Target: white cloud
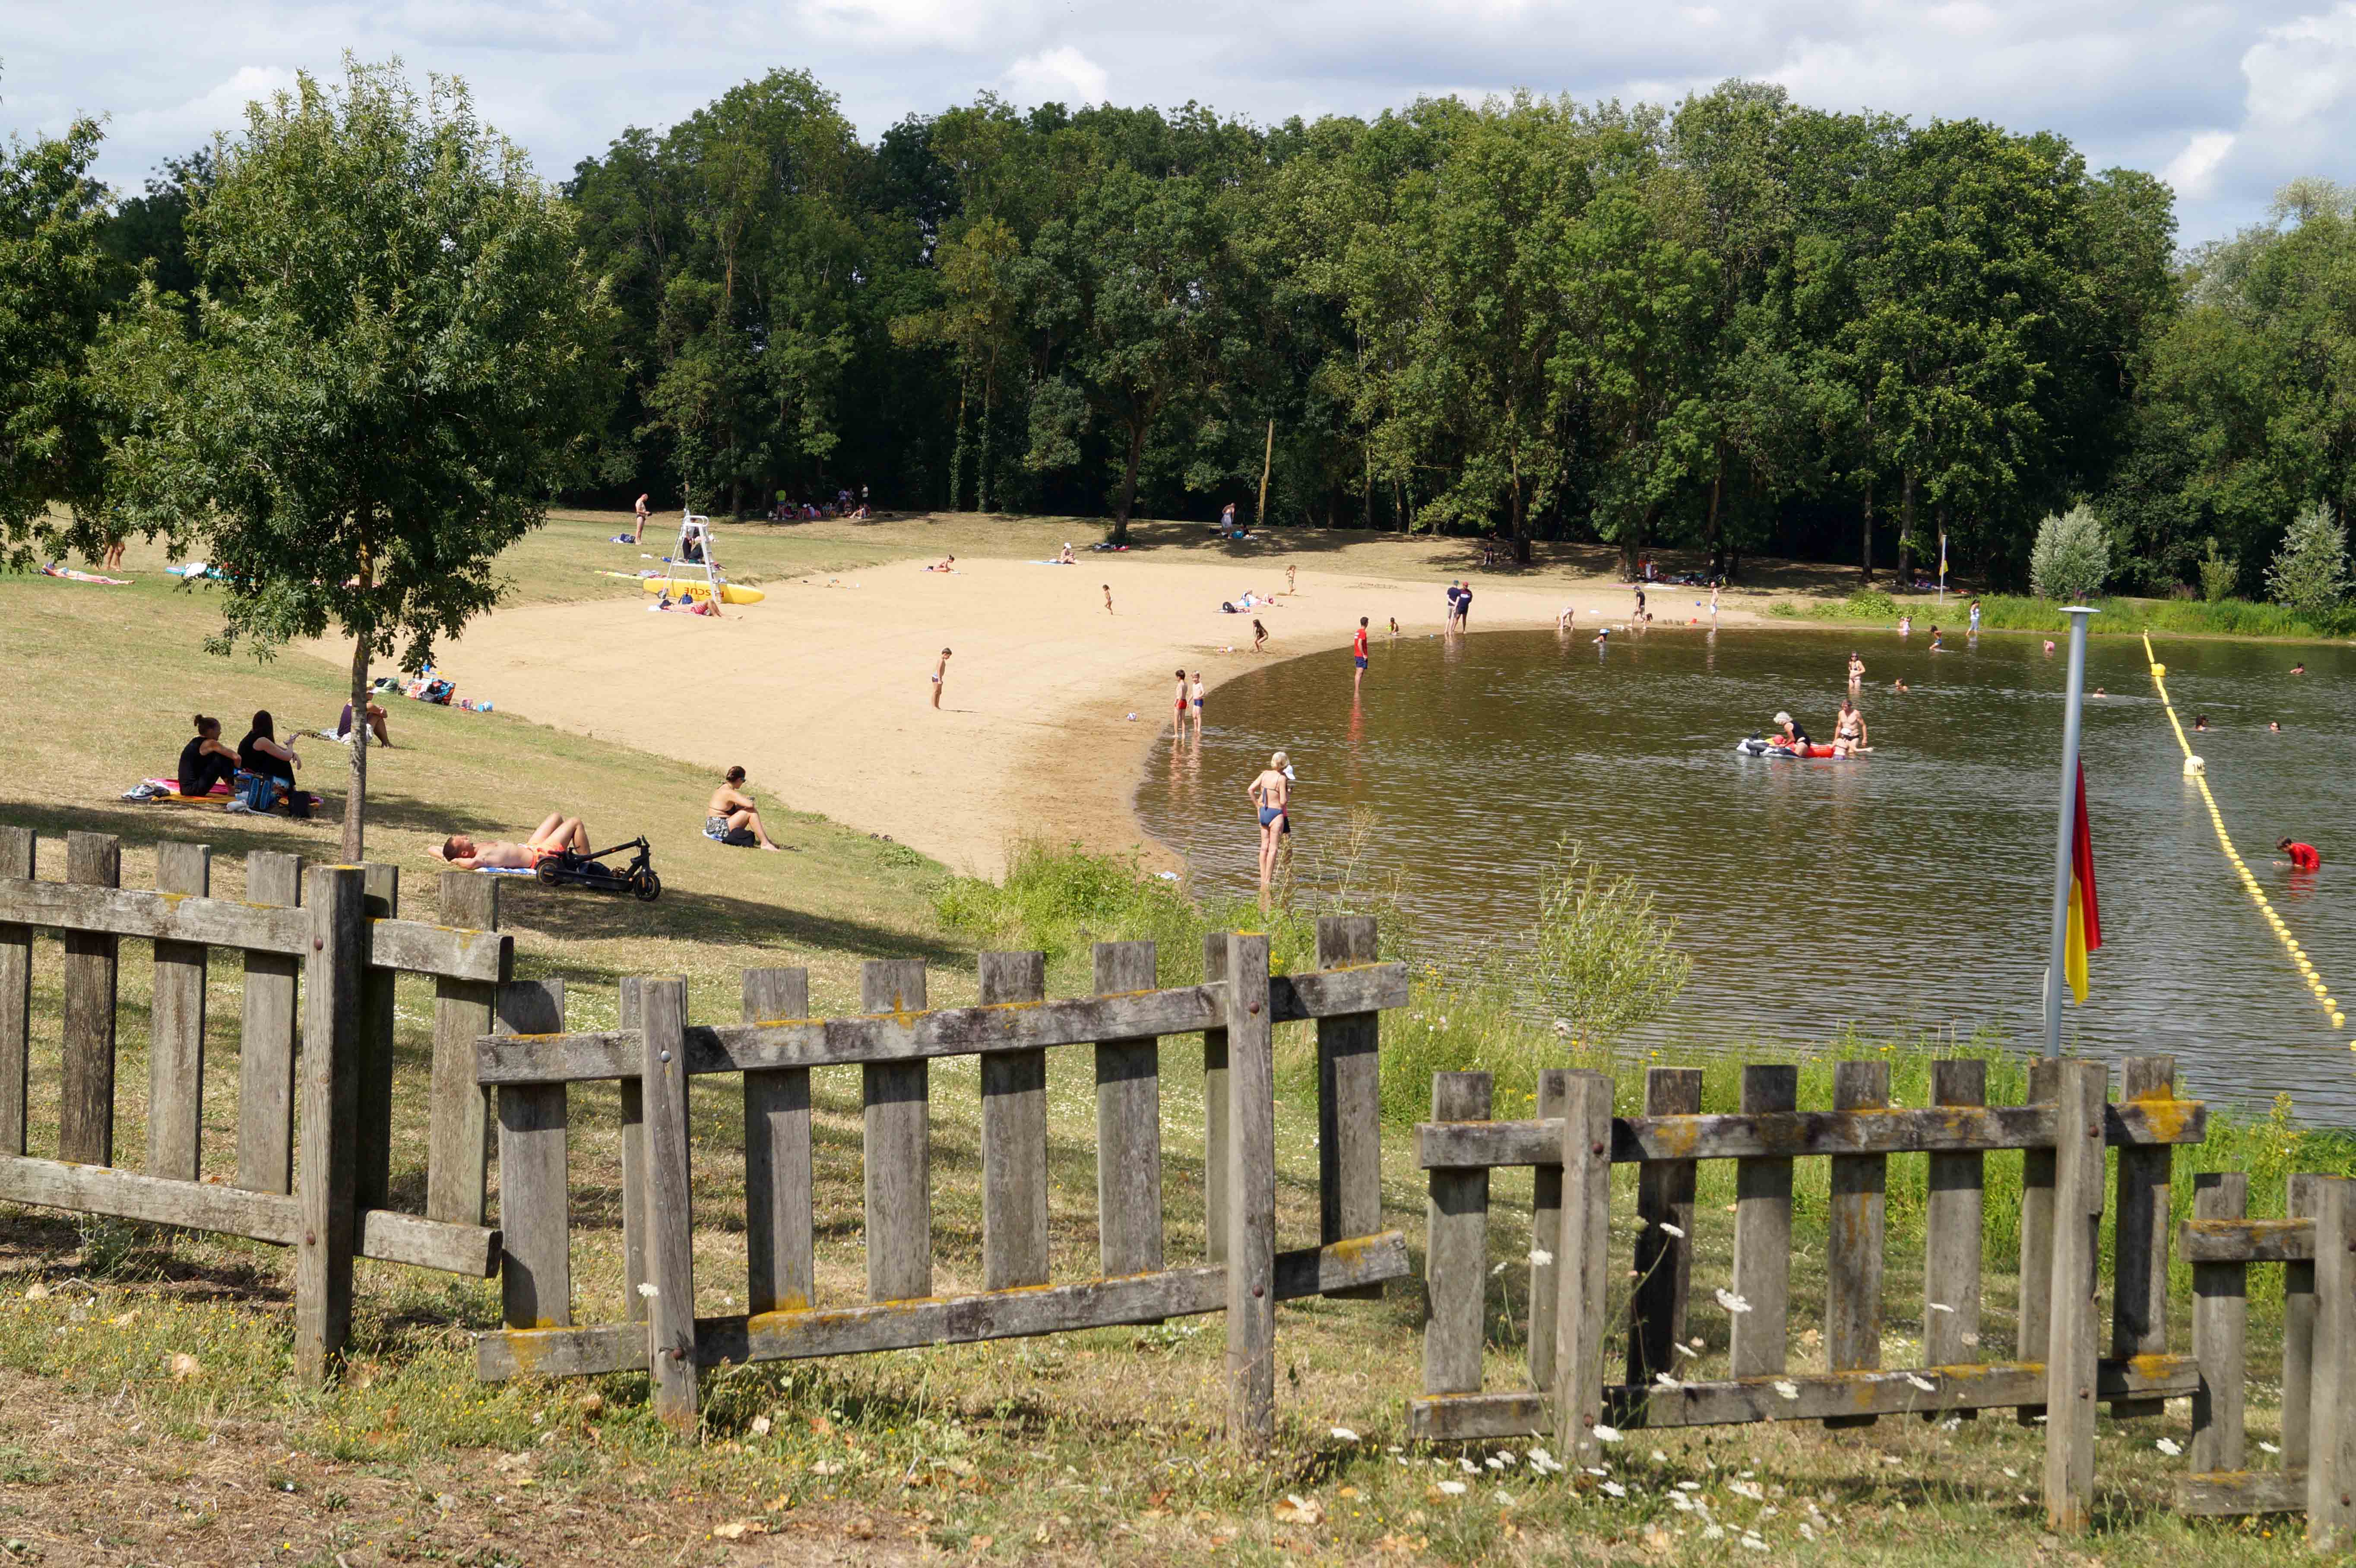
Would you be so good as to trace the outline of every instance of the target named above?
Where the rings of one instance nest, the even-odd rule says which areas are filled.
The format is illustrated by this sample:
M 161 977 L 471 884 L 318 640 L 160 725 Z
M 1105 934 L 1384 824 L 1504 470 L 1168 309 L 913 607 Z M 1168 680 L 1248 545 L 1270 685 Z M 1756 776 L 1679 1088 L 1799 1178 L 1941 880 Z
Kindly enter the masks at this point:
M 914 49 L 932 48 L 963 51 L 980 48 L 985 41 L 1025 27 L 1033 8 L 1023 0 L 798 0 L 797 10 L 820 37 L 843 38 L 871 48 Z
M 1007 69 L 1002 80 L 1010 94 L 1019 102 L 1028 104 L 1055 100 L 1076 105 L 1098 103 L 1106 101 L 1108 78 L 1105 69 L 1075 47 L 1064 45 L 1017 60 Z
M 2236 135 L 2232 132 L 2206 131 L 2193 133 L 2184 150 L 2163 170 L 2163 176 L 2181 197 L 2203 198 L 2212 193 L 2215 172 L 2235 144 Z

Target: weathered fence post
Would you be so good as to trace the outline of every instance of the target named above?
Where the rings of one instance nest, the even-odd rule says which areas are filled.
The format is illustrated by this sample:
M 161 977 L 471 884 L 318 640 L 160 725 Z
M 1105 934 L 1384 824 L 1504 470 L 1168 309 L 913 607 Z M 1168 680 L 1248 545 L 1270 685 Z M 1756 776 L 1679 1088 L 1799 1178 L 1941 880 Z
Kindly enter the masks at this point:
M 1568 1265 L 1561 1256 L 1563 1169 L 1560 1162 L 1534 1165 L 1529 1278 L 1527 1360 L 1532 1386 L 1540 1392 L 1550 1391 L 1554 1385 L 1558 1335 L 1556 1317 L 1560 1292 L 1557 1270 Z M 1538 1077 L 1536 1112 L 1540 1121 L 1558 1122 L 1565 1116 L 1569 1091 L 1569 1069 L 1541 1069 Z
M 119 939 L 112 934 L 70 931 L 65 934 L 59 1158 L 74 1163 L 112 1166 L 112 1158 L 118 952 Z M 115 889 L 120 883 L 120 846 L 115 836 L 75 831 L 68 834 L 68 881 Z
M 1376 1232 L 1381 1227 L 1380 1152 L 1379 1012 L 1338 1015 L 1316 1020 L 1319 1084 L 1321 1241 L 1324 1245 Z M 1320 916 L 1317 926 L 1317 960 L 1320 969 L 1374 963 L 1378 958 L 1376 925 L 1371 915 Z M 1380 1299 L 1384 1286 L 1378 1284 L 1326 1293 L 1335 1298 Z
M 208 947 L 202 944 L 158 941 L 154 944 L 155 972 L 149 1055 L 147 1170 L 149 1175 L 192 1182 L 199 1178 Z M 210 849 L 206 846 L 166 841 L 156 844 L 156 891 L 204 898 L 209 895 Z
M 649 1278 L 648 1349 L 655 1413 L 676 1434 L 693 1430 L 697 1417 L 697 1351 L 691 1243 L 692 1217 L 684 1035 L 687 1022 L 686 981 L 680 977 L 641 980 L 639 991 L 643 1053 L 639 1076 L 643 1095 L 647 1162 L 644 1225 Z
M 647 1142 L 644 1091 L 641 1080 L 633 1075 L 618 1081 L 620 1157 L 622 1186 L 625 1316 L 631 1321 L 647 1321 L 648 1315 L 646 1298 L 639 1287 L 649 1280 L 648 1266 Z M 617 1005 L 617 1027 L 625 1031 L 642 1028 L 643 981 L 633 976 L 620 980 Z
M 2192 1401 L 2190 1468 L 2197 1474 L 2242 1469 L 2244 1462 L 2244 1354 L 2247 1311 L 2246 1263 L 2192 1264 L 2192 1349 L 2201 1382 Z M 2195 1176 L 2194 1218 L 2198 1220 L 2238 1220 L 2247 1215 L 2247 1175 L 2240 1172 L 2204 1172 Z
M 877 1301 L 919 1298 L 932 1294 L 928 1062 L 919 1060 L 862 1065 L 864 1219 L 870 1296 Z M 924 1011 L 927 1007 L 926 967 L 920 960 L 870 960 L 862 966 L 862 1011 L 871 1014 Z
M 349 1335 L 356 1232 L 356 1132 L 363 987 L 369 944 L 362 868 L 335 865 L 312 869 L 305 899 L 312 916 L 312 949 L 305 966 L 305 1017 L 302 1046 L 298 1166 L 295 1187 L 303 1227 L 295 1264 L 295 1361 L 300 1380 L 316 1386 L 323 1382 Z
M 1433 1169 L 1429 1173 L 1426 1260 L 1427 1302 L 1423 1358 L 1425 1394 L 1479 1392 L 1482 1388 L 1490 1171 L 1486 1167 Z M 1433 1076 L 1432 1120 L 1439 1123 L 1485 1121 L 1493 1116 L 1493 1075 L 1485 1072 L 1446 1072 Z
M 242 1023 L 239 1052 L 238 1185 L 247 1189 L 284 1194 L 293 1191 L 294 1080 L 300 961 L 293 955 L 249 952 L 245 955 Z M 264 906 L 292 908 L 301 904 L 304 865 L 300 857 L 281 852 L 253 851 L 246 859 L 246 901 Z
M 1636 1199 L 1640 1229 L 1634 1242 L 1635 1279 L 1631 1291 L 1626 1351 L 1627 1382 L 1640 1388 L 1650 1384 L 1655 1374 L 1674 1373 L 1675 1344 L 1683 1339 L 1690 1287 L 1691 1242 L 1697 1166 L 1691 1160 L 1647 1161 L 1638 1166 Z M 1699 1114 L 1703 1074 L 1695 1069 L 1653 1068 L 1646 1072 L 1644 1114 L 1649 1116 Z
M 33 942 L 32 928 L 24 924 L 0 923 L 0 1154 L 23 1155 L 27 1147 L 30 1023 L 30 989 Z M 0 826 L 0 878 L 32 880 L 35 874 L 37 836 L 31 828 Z
M 744 1126 L 748 1311 L 754 1314 L 805 1308 L 815 1301 L 813 1157 L 811 1141 L 809 1070 L 806 1067 L 747 1071 L 742 1075 Z M 741 1011 L 745 1022 L 809 1016 L 808 970 L 800 967 L 750 968 L 743 973 Z
M 2044 1362 L 2048 1357 L 2054 1218 L 2055 1151 L 2034 1148 L 2023 1152 L 2017 1301 L 2017 1358 L 2027 1362 Z M 2060 1062 L 2058 1058 L 2040 1058 L 2031 1062 L 2024 1104 L 2050 1104 L 2055 1101 Z M 2022 1424 L 2030 1424 L 2045 1413 L 2042 1405 L 2021 1405 L 2015 1417 Z
M 1601 1418 L 1601 1390 L 1609 1277 L 1612 1081 L 1606 1073 L 1581 1071 L 1568 1074 L 1562 1120 L 1562 1220 L 1557 1254 L 1556 1357 L 1552 1390 L 1558 1445 L 1566 1462 L 1592 1463 L 1601 1449 L 1595 1430 Z
M 2317 1182 L 2314 1253 L 2317 1313 L 2308 1472 L 2308 1541 L 2318 1552 L 2342 1552 L 2356 1544 L 2356 1184 L 2344 1178 L 2322 1178 Z
M 1829 1160 L 1829 1206 L 1826 1264 L 1827 1298 L 1825 1334 L 1827 1365 L 1834 1371 L 1879 1369 L 1881 1364 L 1882 1287 L 1885 1265 L 1887 1156 L 1836 1156 Z M 1835 1109 L 1843 1111 L 1888 1108 L 1890 1075 L 1888 1061 L 1843 1061 L 1835 1065 Z M 1845 1414 L 1825 1418 L 1826 1428 L 1872 1425 L 1879 1416 Z
M 1250 1452 L 1261 1451 L 1274 1435 L 1274 1255 L 1275 1158 L 1274 1097 L 1268 937 L 1239 933 L 1227 937 L 1226 970 L 1229 1088 L 1226 1360 L 1230 1437 Z
M 2049 1529 L 2058 1533 L 2081 1533 L 2091 1521 L 2098 1345 L 2096 1308 L 2108 1072 L 2102 1062 L 2067 1060 L 2061 1061 L 2057 1080 L 2053 1239 L 2047 1369 L 2047 1422 L 2044 1490 Z
M 1159 1270 L 1163 1263 L 1158 1038 L 1100 1041 L 1095 1047 L 1100 1274 L 1111 1277 Z M 1156 983 L 1157 950 L 1152 942 L 1096 943 L 1093 952 L 1095 990 L 1100 997 L 1151 990 Z
M 1205 1128 L 1205 1263 L 1223 1264 L 1226 1257 L 1228 1213 L 1229 1141 L 1228 1032 L 1224 1026 L 1203 1030 Z M 1227 956 L 1226 935 L 1207 933 L 1203 939 L 1205 978 L 1207 984 L 1217 984 L 1226 978 Z
M 1733 1291 L 1750 1305 L 1750 1312 L 1732 1315 L 1730 1370 L 1734 1377 L 1770 1375 L 1787 1370 L 1793 1162 L 1790 1158 L 1752 1157 L 1737 1160 Z M 1745 1115 L 1786 1114 L 1796 1109 L 1798 1068 L 1786 1065 L 1745 1065 L 1741 1071 L 1740 1107 Z
M 1924 1361 L 1933 1367 L 1983 1360 L 1972 1349 L 1979 1340 L 1982 1286 L 1985 1155 L 1975 1153 L 1933 1153 L 1927 1157 L 1927 1200 L 1924 1277 Z M 1976 1107 L 1986 1105 L 1986 1061 L 1977 1060 L 1941 1060 L 1933 1064 L 1932 1102 L 1940 1106 Z M 1976 1410 L 1958 1413 L 1976 1418 Z
M 567 1084 L 502 1085 L 497 1095 L 503 1321 L 507 1328 L 531 1329 L 571 1325 Z M 564 986 L 562 980 L 509 982 L 498 987 L 497 1032 L 531 1034 L 562 1032 Z
M 475 1041 L 494 1029 L 495 984 L 436 977 L 434 1051 L 430 1094 L 426 1211 L 429 1218 L 469 1224 L 482 1224 L 486 1205 L 489 1115 L 486 1093 L 475 1075 Z M 483 872 L 455 870 L 441 874 L 438 903 L 444 923 L 466 929 L 496 931 L 498 922 L 498 878 Z
M 2318 1319 L 2316 1264 L 2311 1261 L 2286 1263 L 2284 1267 L 2281 1430 L 2281 1463 L 2286 1469 L 2301 1467 L 2308 1463 L 2313 1368 Z M 2317 1219 L 2323 1177 L 2300 1172 L 2286 1178 L 2286 1217 Z
M 2171 1227 L 2170 1200 L 2173 1149 L 2169 1145 L 2120 1147 L 2116 1157 L 2112 1355 L 2123 1359 L 2168 1351 L 2167 1300 Z M 2121 1064 L 2121 1101 L 2173 1101 L 2176 1061 L 2174 1056 L 2128 1057 Z M 2164 1414 L 2165 1400 L 2114 1400 L 2110 1411 L 2115 1419 Z
M 356 1199 L 360 1211 L 389 1206 L 398 971 L 371 965 L 364 978 L 356 1152 L 359 1188 Z M 370 922 L 399 918 L 399 867 L 370 863 L 364 867 L 364 899 Z
M 984 1288 L 993 1290 L 1047 1284 L 1050 1262 L 1044 1049 L 987 1052 L 980 1059 Z M 979 957 L 980 1001 L 985 1006 L 1041 1001 L 1044 997 L 1044 953 L 984 953 Z

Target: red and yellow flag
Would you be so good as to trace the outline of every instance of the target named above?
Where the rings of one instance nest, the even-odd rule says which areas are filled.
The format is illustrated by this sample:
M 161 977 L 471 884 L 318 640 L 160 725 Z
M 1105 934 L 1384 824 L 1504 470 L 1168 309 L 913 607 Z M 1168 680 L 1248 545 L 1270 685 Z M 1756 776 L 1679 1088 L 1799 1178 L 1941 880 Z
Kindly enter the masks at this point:
M 2072 862 L 2072 880 L 2064 954 L 2064 973 L 2075 1004 L 2083 1005 L 2088 990 L 2087 954 L 2102 945 L 2090 830 L 2087 816 L 2083 763 L 2077 772 Z

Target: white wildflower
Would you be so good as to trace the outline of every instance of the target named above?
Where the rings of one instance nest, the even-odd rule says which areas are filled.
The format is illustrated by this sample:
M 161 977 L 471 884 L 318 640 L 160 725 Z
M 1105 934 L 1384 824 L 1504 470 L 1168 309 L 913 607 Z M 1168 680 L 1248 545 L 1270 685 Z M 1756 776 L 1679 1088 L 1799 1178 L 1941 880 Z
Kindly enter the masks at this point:
M 2279 1447 L 2270 1443 L 2261 1441 L 2256 1445 L 2262 1451 L 2269 1455 L 2278 1455 L 2280 1451 Z
M 1505 1466 L 1511 1466 L 1519 1462 L 1517 1456 L 1512 1450 L 1500 1450 L 1496 1456 Z
M 1702 1532 L 1702 1539 L 1708 1541 L 1716 1541 L 1724 1539 L 1726 1533 L 1723 1527 L 1713 1522 L 1706 1526 Z
M 1929 1310 L 1933 1311 L 1952 1314 L 1956 1309 L 1950 1305 L 1933 1302 L 1927 1304 Z
M 1477 1476 L 1480 1472 L 1480 1467 L 1470 1458 L 1459 1456 L 1459 1466 L 1464 1473 Z
M 1348 1444 L 1356 1444 L 1361 1440 L 1358 1434 L 1345 1427 L 1335 1426 L 1330 1429 L 1330 1436 L 1336 1441 Z
M 1772 1383 L 1773 1390 L 1783 1398 L 1788 1401 L 1796 1401 L 1801 1397 L 1798 1386 L 1793 1381 L 1778 1379 Z
M 1455 1480 L 1442 1480 L 1437 1484 L 1437 1489 L 1446 1496 L 1462 1496 L 1466 1492 L 1466 1487 L 1463 1482 Z
M 1609 1496 L 1618 1499 L 1625 1498 L 1628 1490 L 1622 1484 L 1610 1480 L 1604 1480 L 1601 1488 Z
M 1721 1307 L 1732 1314 L 1747 1313 L 1752 1309 L 1745 1298 L 1728 1290 L 1720 1288 L 1715 1291 L 1715 1297 Z
M 637 1294 L 643 1298 L 655 1299 L 659 1294 L 658 1286 L 651 1282 L 640 1282 L 637 1287 Z
M 1599 1442 L 1617 1444 L 1622 1440 L 1622 1435 L 1616 1429 L 1607 1424 L 1598 1424 L 1593 1429 L 1593 1435 Z
M 1759 1552 L 1766 1552 L 1770 1550 L 1769 1544 L 1755 1533 L 1746 1532 L 1740 1540 L 1740 1544 L 1746 1548 Z
M 1656 1448 L 1651 1452 L 1650 1457 L 1653 1462 L 1658 1464 L 1665 1464 L 1668 1457 L 1665 1452 Z
M 1664 1221 L 1656 1222 L 1656 1228 L 1674 1238 L 1684 1239 L 1687 1233 L 1682 1228 L 1671 1222 Z
M 1803 1538 L 1812 1541 L 1815 1540 L 1815 1532 L 1810 1524 L 1803 1520 L 1798 1526 L 1799 1531 Z
M 1682 1493 L 1689 1493 L 1697 1491 L 1701 1489 L 1701 1483 L 1694 1481 L 1683 1481 L 1676 1484 L 1676 1489 Z
M 1681 1512 L 1689 1512 L 1693 1510 L 1693 1503 L 1681 1490 L 1668 1494 L 1668 1500 L 1675 1509 Z
M 2180 1456 L 2183 1450 L 2180 1445 L 2167 1437 L 2157 1439 L 2156 1445 L 2159 1452 L 2171 1457 Z
M 1764 1500 L 1764 1490 L 1755 1482 L 1737 1480 L 1730 1483 L 1730 1489 L 1738 1496 L 1755 1502 Z
M 1494 1493 L 1494 1499 L 1498 1506 L 1505 1508 L 1510 1508 L 1514 1506 L 1515 1500 L 1501 1488 Z
M 1912 1372 L 1903 1374 L 1907 1382 L 1914 1388 L 1926 1392 L 1936 1392 L 1936 1385 L 1929 1380 Z
M 1494 1266 L 1490 1272 L 1493 1278 L 1502 1274 L 1507 1266 L 1506 1262 L 1502 1261 Z
M 1533 1267 L 1548 1267 L 1555 1262 L 1553 1253 L 1543 1249 L 1533 1249 L 1528 1255 L 1528 1261 Z
M 1492 1455 L 1484 1461 L 1488 1468 L 1500 1471 L 1505 1467 L 1505 1461 L 1499 1456 Z
M 1684 1384 L 1665 1371 L 1655 1373 L 1655 1385 L 1662 1390 L 1674 1392 L 1683 1389 Z

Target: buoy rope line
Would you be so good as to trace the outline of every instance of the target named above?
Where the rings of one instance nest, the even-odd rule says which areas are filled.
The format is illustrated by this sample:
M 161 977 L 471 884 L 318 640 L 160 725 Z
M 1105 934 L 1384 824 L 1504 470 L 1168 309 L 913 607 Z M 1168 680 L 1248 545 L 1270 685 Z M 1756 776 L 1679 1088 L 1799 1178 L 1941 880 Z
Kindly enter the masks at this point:
M 2143 637 L 2150 674 L 2164 710 L 2188 763 L 2199 763 L 2187 769 L 2206 804 L 2220 846 L 2260 912 L 2288 954 L 2300 978 L 2329 1016 L 2334 1029 L 2345 1028 L 2345 1014 L 2284 920 L 2276 912 L 2258 881 L 2233 844 L 2205 777 L 2205 764 L 2195 756 L 2163 684 L 2166 669 L 2153 652 L 2147 633 Z M 2350 1050 L 2356 1052 L 2356 1040 L 2350 1040 Z

